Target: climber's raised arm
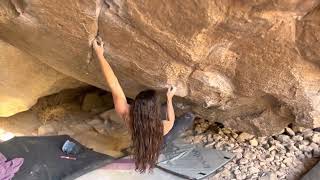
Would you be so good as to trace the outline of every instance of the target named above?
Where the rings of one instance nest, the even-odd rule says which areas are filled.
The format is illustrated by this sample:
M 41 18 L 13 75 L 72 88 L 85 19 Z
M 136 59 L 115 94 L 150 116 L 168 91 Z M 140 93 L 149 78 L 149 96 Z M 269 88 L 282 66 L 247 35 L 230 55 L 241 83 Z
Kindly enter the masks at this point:
M 163 121 L 164 128 L 163 132 L 165 136 L 172 128 L 174 124 L 175 118 L 175 114 L 173 105 L 172 100 L 173 96 L 174 96 L 176 91 L 176 87 L 172 86 L 173 87 L 169 87 L 167 93 L 167 120 L 165 121 Z
M 93 42 L 93 47 L 99 60 L 103 74 L 107 84 L 111 91 L 113 98 L 115 109 L 118 115 L 124 119 L 128 116 L 129 112 L 129 106 L 126 99 L 125 95 L 120 84 L 111 67 L 107 61 L 104 56 L 104 44 L 102 41 L 99 45 L 96 39 Z

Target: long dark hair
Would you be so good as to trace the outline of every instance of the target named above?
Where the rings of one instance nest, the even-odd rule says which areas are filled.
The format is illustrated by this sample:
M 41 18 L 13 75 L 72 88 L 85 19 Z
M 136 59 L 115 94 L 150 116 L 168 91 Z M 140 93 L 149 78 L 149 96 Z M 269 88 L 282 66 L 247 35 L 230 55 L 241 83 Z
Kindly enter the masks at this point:
M 163 125 L 161 120 L 160 109 L 160 102 L 159 97 L 154 90 L 147 90 L 139 93 L 136 97 L 133 103 L 130 111 L 131 125 L 131 136 L 133 143 L 133 157 L 135 161 L 136 170 L 143 174 L 147 169 L 151 170 L 155 167 L 163 142 Z

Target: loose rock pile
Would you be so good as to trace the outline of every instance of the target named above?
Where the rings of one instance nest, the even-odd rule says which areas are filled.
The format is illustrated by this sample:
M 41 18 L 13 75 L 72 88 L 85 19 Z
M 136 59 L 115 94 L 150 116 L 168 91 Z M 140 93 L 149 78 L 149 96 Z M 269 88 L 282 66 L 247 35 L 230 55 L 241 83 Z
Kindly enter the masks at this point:
M 107 154 L 116 157 L 120 157 L 124 155 L 123 150 L 128 148 L 131 142 L 129 134 L 127 129 L 123 122 L 123 121 L 118 120 L 116 114 L 114 110 L 110 110 L 105 112 L 98 115 L 93 115 L 89 113 L 83 112 L 67 112 L 68 116 L 64 119 L 58 120 L 52 119 L 47 121 L 46 123 L 39 126 L 37 133 L 34 133 L 34 135 L 42 136 L 51 135 L 68 135 L 82 144 L 88 147 L 93 149 L 98 152 Z
M 232 152 L 235 154 L 235 158 L 229 163 L 217 174 L 210 179 L 293 179 L 297 179 L 311 167 L 306 167 L 320 157 L 320 133 L 315 130 L 296 127 L 283 129 L 283 133 L 268 137 L 253 137 L 255 136 L 243 132 L 241 133 L 223 127 L 218 125 L 211 125 L 206 121 L 201 119 L 196 122 L 194 132 L 195 130 L 195 135 L 187 136 L 187 140 L 192 143 L 202 143 L 205 147 L 209 147 L 221 150 Z

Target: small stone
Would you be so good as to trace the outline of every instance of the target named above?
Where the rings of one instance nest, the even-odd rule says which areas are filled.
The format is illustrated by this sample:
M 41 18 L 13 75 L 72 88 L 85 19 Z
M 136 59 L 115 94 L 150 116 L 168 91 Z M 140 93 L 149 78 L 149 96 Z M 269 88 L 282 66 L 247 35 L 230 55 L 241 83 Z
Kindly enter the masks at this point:
M 201 140 L 202 145 L 203 144 L 207 144 L 208 142 L 207 138 L 205 137 L 204 136 Z
M 216 142 L 211 142 L 207 144 L 203 147 L 207 147 L 205 148 L 209 147 L 213 148 L 213 146 L 214 146 Z
M 241 153 L 235 153 L 236 160 L 237 159 L 241 159 L 243 157 Z
M 232 151 L 232 152 L 237 153 L 242 153 L 243 151 L 243 149 L 241 148 L 237 148 L 233 150 Z
M 300 135 L 296 135 L 295 137 L 294 135 L 292 139 L 297 142 L 304 140 L 302 139 L 304 138 Z
M 249 141 L 252 146 L 258 146 L 258 142 L 256 138 L 254 138 Z
M 268 142 L 270 145 L 274 145 L 276 141 L 276 140 L 271 137 L 268 138 Z
M 224 170 L 219 173 L 221 175 L 219 176 L 226 177 L 230 177 L 231 175 L 231 174 L 230 170 L 229 170 L 225 168 Z
M 238 136 L 238 134 L 233 132 L 232 133 L 232 136 L 235 140 Z
M 232 166 L 232 165 L 233 164 L 229 163 L 225 165 L 224 168 L 230 170 Z
M 260 161 L 265 161 L 265 160 L 267 157 L 266 153 L 261 153 L 263 154 L 258 154 L 257 157 L 259 160 Z
M 239 163 L 242 164 L 247 164 L 249 162 L 248 159 L 242 158 L 244 159 L 240 159 Z
M 267 150 L 268 149 L 270 148 L 270 145 L 268 144 L 264 144 L 262 147 Z
M 213 142 L 214 140 L 212 136 L 212 134 L 208 134 L 207 139 L 208 142 Z
M 307 139 L 311 137 L 312 135 L 313 137 L 313 130 L 311 129 L 307 129 L 303 131 L 302 134 L 305 140 L 306 139 Z
M 278 140 L 283 143 L 287 143 L 291 141 L 289 136 L 288 135 L 284 135 L 282 134 L 278 136 L 277 139 Z
M 201 127 L 200 126 L 196 126 L 195 129 L 196 134 L 201 134 L 203 131 Z
M 230 129 L 226 128 L 222 128 L 222 132 L 225 134 L 232 134 L 232 131 Z
M 285 129 L 283 129 L 271 135 L 274 136 L 279 135 L 284 133 L 285 131 Z
M 311 139 L 310 137 L 311 141 L 320 145 L 320 133 L 319 132 L 315 132 L 311 137 Z
M 275 172 L 277 176 L 279 179 L 283 179 L 283 175 L 284 177 L 286 173 L 285 171 L 280 171 L 282 170 L 278 171 Z
M 237 143 L 235 139 L 232 137 L 229 138 L 230 143 Z
M 320 149 L 316 149 L 318 150 L 313 150 L 313 157 L 318 158 L 320 157 Z
M 266 162 L 272 162 L 274 160 L 274 156 L 270 156 L 266 158 Z
M 221 130 L 220 128 L 218 134 L 222 136 L 224 138 L 225 135 Z
M 202 140 L 204 136 L 202 135 L 198 135 L 194 136 L 194 140 L 193 138 L 194 143 L 200 143 Z
M 266 137 L 258 137 L 258 141 L 260 145 L 261 143 L 263 145 L 268 143 L 268 142 Z
M 101 123 L 102 124 L 97 124 L 92 127 L 98 132 L 98 133 L 108 135 L 108 133 L 105 125 Z
M 259 175 L 258 173 L 255 173 L 251 175 L 250 179 L 258 179 Z
M 293 157 L 295 155 L 292 153 L 286 153 L 286 156 L 289 157 Z
M 252 139 L 254 136 L 250 134 L 243 132 L 237 137 L 237 141 L 241 142 L 245 142 L 244 141 Z
M 223 146 L 223 150 L 230 151 L 234 148 L 231 146 L 235 146 L 232 144 L 226 144 Z
M 297 156 L 304 153 L 300 150 L 299 150 L 294 152 L 295 156 Z
M 225 144 L 221 141 L 220 141 L 216 143 L 215 146 L 217 148 L 223 148 L 221 147 Z
M 246 152 L 245 152 L 243 156 L 244 156 L 245 159 L 253 160 L 256 159 L 256 154 L 252 152 L 248 151 Z
M 294 144 L 294 142 L 292 142 L 288 144 L 284 144 L 284 147 L 289 151 L 295 151 L 291 148 L 295 147 Z
M 266 164 L 266 162 L 259 162 L 259 165 L 262 166 Z
M 248 166 L 246 165 L 240 165 L 239 171 L 240 169 L 241 173 L 242 174 L 246 174 L 248 171 Z
M 295 136 L 295 133 L 291 128 L 287 127 L 286 126 L 285 131 L 291 136 Z
M 279 150 L 285 150 L 285 147 L 281 144 L 276 144 L 276 149 Z
M 292 163 L 292 159 L 290 158 L 285 158 L 282 162 L 286 164 L 288 166 Z
M 218 134 L 214 134 L 212 138 L 215 140 L 213 141 L 218 141 L 223 138 Z
M 40 126 L 38 129 L 38 135 L 40 136 L 49 135 L 53 135 L 57 134 L 57 132 L 54 125 L 50 124 L 45 124 L 47 125 Z
M 313 149 L 309 146 L 305 146 L 307 145 L 300 144 L 298 147 L 301 151 L 306 152 L 311 152 L 312 150 Z
M 305 157 L 309 159 L 312 158 L 312 153 L 310 152 L 304 152 Z
M 233 171 L 234 174 L 237 175 L 241 174 L 241 171 L 237 169 L 238 170 Z
M 278 180 L 277 175 L 276 174 L 271 172 L 266 172 L 268 173 L 264 173 L 264 175 L 260 177 L 260 179 L 258 180 Z
M 310 141 L 308 140 L 302 140 L 300 143 L 303 145 L 307 146 L 310 145 Z
M 244 174 L 238 174 L 237 176 L 236 174 L 236 179 L 239 180 L 241 180 L 246 179 L 246 175 Z
M 292 130 L 297 133 L 299 133 L 303 132 L 306 128 L 297 126 L 293 126 Z
M 276 147 L 277 146 L 273 145 L 269 147 L 268 151 L 271 152 L 271 151 L 276 149 Z
M 250 166 L 249 171 L 250 174 L 259 173 L 260 170 L 256 167 L 251 167 Z
M 312 149 L 313 150 L 318 150 L 319 149 L 319 145 L 313 142 L 309 145 Z

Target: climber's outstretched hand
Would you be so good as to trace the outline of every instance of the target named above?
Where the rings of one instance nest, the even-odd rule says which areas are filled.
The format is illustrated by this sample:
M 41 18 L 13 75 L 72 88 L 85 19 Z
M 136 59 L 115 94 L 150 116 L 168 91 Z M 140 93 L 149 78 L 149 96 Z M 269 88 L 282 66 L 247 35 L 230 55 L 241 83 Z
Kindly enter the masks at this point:
M 177 88 L 174 86 L 170 86 L 167 91 L 167 97 L 172 99 L 176 92 Z
M 95 51 L 97 56 L 101 56 L 102 55 L 103 57 L 104 51 L 104 43 L 105 42 L 101 41 L 99 43 L 97 39 L 94 39 L 93 42 L 93 48 Z
M 117 78 L 108 62 L 103 55 L 104 51 L 104 44 L 101 38 L 97 36 L 97 38 L 93 40 L 93 48 L 95 51 L 97 55 L 97 57 L 101 66 L 102 74 L 103 72 L 106 83 L 107 87 L 108 86 L 112 93 L 115 109 L 118 115 L 125 121 L 128 119 L 129 112 L 129 106 L 127 102 L 126 97 L 120 84 Z M 130 122 L 125 122 L 128 123 Z

